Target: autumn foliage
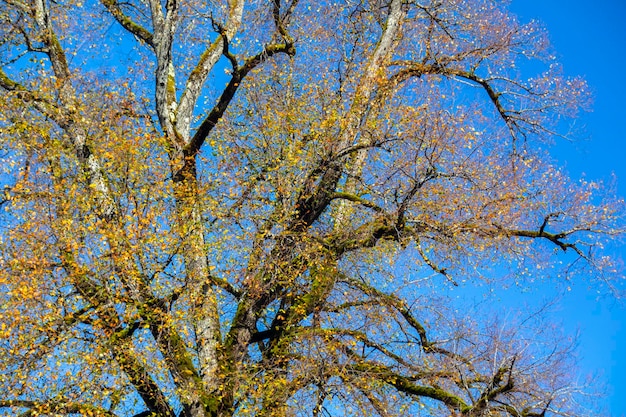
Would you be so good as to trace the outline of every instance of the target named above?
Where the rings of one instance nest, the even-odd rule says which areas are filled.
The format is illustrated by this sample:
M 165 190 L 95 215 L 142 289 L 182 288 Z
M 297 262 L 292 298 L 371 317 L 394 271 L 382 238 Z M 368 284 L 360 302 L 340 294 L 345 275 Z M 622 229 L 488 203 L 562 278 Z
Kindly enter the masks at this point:
M 571 181 L 545 152 L 551 142 L 569 136 L 568 124 L 589 101 L 583 80 L 563 77 L 539 24 L 523 24 L 507 11 L 505 2 L 485 0 L 363 0 L 359 1 L 257 0 L 99 0 L 1 0 L 0 5 L 0 147 L 2 153 L 0 235 L 0 415 L 39 416 L 355 416 L 583 416 L 570 351 L 539 314 L 507 324 L 476 312 L 463 311 L 444 295 L 446 288 L 482 281 L 504 285 L 585 277 L 591 283 L 611 282 L 619 273 L 601 245 L 620 233 L 621 204 L 600 183 Z

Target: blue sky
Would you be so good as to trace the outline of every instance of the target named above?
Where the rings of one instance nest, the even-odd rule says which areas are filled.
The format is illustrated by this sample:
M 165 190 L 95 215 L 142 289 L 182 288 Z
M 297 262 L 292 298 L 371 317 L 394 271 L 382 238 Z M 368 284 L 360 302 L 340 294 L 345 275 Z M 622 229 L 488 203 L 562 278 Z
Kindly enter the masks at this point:
M 594 3 L 581 0 L 512 0 L 511 9 L 525 22 L 536 18 L 546 26 L 558 57 L 567 75 L 583 75 L 588 82 L 594 95 L 593 111 L 581 118 L 586 127 L 586 138 L 575 143 L 559 143 L 554 147 L 553 156 L 566 166 L 572 177 L 578 178 L 583 175 L 589 179 L 610 181 L 613 174 L 617 177 L 619 194 L 626 197 L 626 131 L 624 99 L 626 90 L 626 0 L 600 0 Z M 579 281 L 561 300 L 555 314 L 568 332 L 580 332 L 579 343 L 582 372 L 597 374 L 607 381 L 610 393 L 606 403 L 613 417 L 626 417 L 626 402 L 624 395 L 626 391 L 626 299 L 618 300 L 601 293 Z M 626 249 L 621 244 L 614 249 L 626 259 Z

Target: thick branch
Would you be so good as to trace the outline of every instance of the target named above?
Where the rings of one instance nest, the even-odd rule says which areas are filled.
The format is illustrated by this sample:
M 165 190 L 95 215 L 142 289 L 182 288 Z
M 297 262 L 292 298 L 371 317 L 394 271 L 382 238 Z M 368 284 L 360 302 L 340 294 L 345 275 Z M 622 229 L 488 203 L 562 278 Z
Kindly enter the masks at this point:
M 222 55 L 223 50 L 238 31 L 242 21 L 243 12 L 245 0 L 233 0 L 229 2 L 229 14 L 227 22 L 225 26 L 220 28 L 220 35 L 216 40 L 212 42 L 202 54 L 198 62 L 188 77 L 184 90 L 181 95 L 179 106 L 177 112 L 177 129 L 181 136 L 187 141 L 184 145 L 189 145 L 190 128 L 195 107 L 203 86 L 209 74 Z
M 467 411 L 467 415 L 474 417 L 484 416 L 484 411 L 488 409 L 490 402 L 500 395 L 512 391 L 514 387 L 514 384 L 512 376 L 513 368 L 515 363 L 515 359 L 514 357 L 510 365 L 511 366 L 499 368 L 484 391 L 471 407 Z
M 57 107 L 49 101 L 41 98 L 35 93 L 30 91 L 11 79 L 0 68 L 0 87 L 16 93 L 25 103 L 30 104 L 45 116 L 51 119 L 68 134 L 77 156 L 87 174 L 88 180 L 91 186 L 95 190 L 101 217 L 109 220 L 115 214 L 116 208 L 108 185 L 98 160 L 91 152 L 87 144 L 86 131 L 76 110 L 77 106 L 75 92 L 70 81 L 71 74 L 65 53 L 51 23 L 48 9 L 45 0 L 37 0 L 33 2 L 32 16 L 45 46 L 45 50 L 53 69 L 57 82 L 57 91 L 60 103 Z
M 253 69 L 273 55 L 280 53 L 284 53 L 292 56 L 296 53 L 293 44 L 274 44 L 266 47 L 264 51 L 246 60 L 244 64 L 238 70 L 233 72 L 232 77 L 226 88 L 222 93 L 217 103 L 203 121 L 184 151 L 187 156 L 195 155 L 200 149 L 211 131 L 223 115 L 238 89 L 245 76 Z
M 46 0 L 35 0 L 33 3 L 34 18 L 37 24 L 42 40 L 46 47 L 46 53 L 49 58 L 55 75 L 60 85 L 59 89 L 61 100 L 65 101 L 69 98 L 64 95 L 64 85 L 70 77 L 71 73 L 69 69 L 67 58 L 51 23 L 48 8 L 46 4 Z
M 135 22 L 122 11 L 118 0 L 101 0 L 101 2 L 116 20 L 128 31 L 151 47 L 154 47 L 153 40 L 153 35 L 145 28 Z
M 0 88 L 13 93 L 25 104 L 30 104 L 38 111 L 58 124 L 63 123 L 64 117 L 62 113 L 51 101 L 28 89 L 21 84 L 13 80 L 0 67 Z
M 432 75 L 437 74 L 465 79 L 470 81 L 483 88 L 496 108 L 498 112 L 513 134 L 517 126 L 509 111 L 505 109 L 501 99 L 501 93 L 496 91 L 488 80 L 477 76 L 474 72 L 450 67 L 442 64 L 436 63 L 429 64 L 425 63 L 407 63 L 405 67 L 389 78 L 388 88 L 394 88 L 399 84 L 413 77 L 419 78 L 423 75 Z
M 283 38 L 287 43 L 293 43 L 293 39 L 287 31 L 287 27 L 289 23 L 290 18 L 299 0 L 292 0 L 288 7 L 286 11 L 281 15 L 281 0 L 273 0 L 273 13 L 274 23 L 278 31 Z
M 97 287 L 85 276 L 76 276 L 74 280 L 75 287 L 93 304 L 101 307 L 100 314 L 102 321 L 111 329 L 116 329 L 109 338 L 112 354 L 133 385 L 144 402 L 149 409 L 164 416 L 170 417 L 174 416 L 165 396 L 147 371 L 136 358 L 132 346 L 128 339 L 136 327 L 130 326 L 123 328 L 114 309 L 108 301 L 112 298 L 106 295 L 106 289 Z
M 488 80 L 479 77 L 473 72 L 455 69 L 446 68 L 444 73 L 469 80 L 481 86 L 486 92 L 502 118 L 512 130 L 515 126 L 515 122 L 511 118 L 508 111 L 503 106 L 501 98 L 501 93 L 497 92 L 491 85 Z
M 155 0 L 149 0 L 154 31 L 153 38 L 153 46 L 156 56 L 157 66 L 155 74 L 156 84 L 156 109 L 161 127 L 173 145 L 181 146 L 182 139 L 178 136 L 175 128 L 177 104 L 176 97 L 175 68 L 172 55 L 173 42 L 178 22 L 178 9 L 176 0 L 167 0 L 165 4 L 166 14 L 163 13 L 161 1 Z
M 324 244 L 335 256 L 339 257 L 348 252 L 361 249 L 374 247 L 380 240 L 384 239 L 399 240 L 405 228 L 398 228 L 392 218 L 384 215 L 378 215 L 373 219 L 354 230 L 335 230 L 328 238 L 324 240 Z
M 362 361 L 359 363 L 348 366 L 353 370 L 375 375 L 376 377 L 395 388 L 399 391 L 412 396 L 423 397 L 430 398 L 441 402 L 452 409 L 459 411 L 464 412 L 470 408 L 462 399 L 440 388 L 429 386 L 419 385 L 415 383 L 409 378 L 398 373 L 385 366 L 368 362 Z
M 166 417 L 174 417 L 174 413 L 169 405 L 165 396 L 157 384 L 136 357 L 129 339 L 134 329 L 133 325 L 124 327 L 114 307 L 114 298 L 106 287 L 98 285 L 81 266 L 74 255 L 70 250 L 61 250 L 62 264 L 72 284 L 81 295 L 85 299 L 99 311 L 100 321 L 110 335 L 108 343 L 113 356 L 127 376 L 129 380 L 149 409 Z M 68 231 L 63 229 L 58 231 L 60 244 L 71 248 L 71 241 L 68 237 Z M 62 211 L 59 216 L 64 216 Z
M 163 394 L 159 386 L 148 372 L 135 357 L 132 348 L 129 344 L 124 333 L 116 334 L 113 340 L 112 352 L 114 357 L 144 402 L 151 412 L 164 417 L 175 417 L 175 413 L 171 408 L 168 403 L 167 397 Z
M 537 231 L 527 230 L 506 230 L 505 232 L 507 235 L 520 237 L 535 238 L 544 238 L 548 240 L 560 248 L 564 252 L 571 248 L 573 250 L 582 258 L 587 259 L 587 255 L 585 255 L 582 251 L 576 244 L 563 241 L 563 239 L 568 235 L 564 233 L 550 233 L 543 230 L 544 226 Z
M 379 206 L 356 195 L 344 192 L 335 192 L 333 195 L 333 199 L 344 199 L 353 202 L 357 203 L 365 207 L 367 207 L 377 212 L 383 212 L 383 209 Z
M 389 4 L 388 13 L 383 32 L 378 40 L 376 47 L 364 70 L 363 75 L 355 92 L 350 110 L 346 116 L 345 127 L 340 137 L 339 143 L 340 149 L 346 148 L 357 141 L 359 145 L 368 145 L 369 140 L 362 135 L 357 140 L 357 134 L 359 127 L 366 117 L 372 95 L 380 86 L 381 73 L 385 71 L 388 62 L 394 52 L 395 47 L 399 39 L 406 14 L 406 10 L 403 6 L 403 0 L 392 0 Z M 345 169 L 349 175 L 344 188 L 346 192 L 353 194 L 356 186 L 355 179 L 361 175 L 367 153 L 364 149 L 353 154 Z M 334 223 L 335 229 L 340 230 L 346 226 L 351 212 L 351 207 L 348 201 L 342 200 L 337 209 Z

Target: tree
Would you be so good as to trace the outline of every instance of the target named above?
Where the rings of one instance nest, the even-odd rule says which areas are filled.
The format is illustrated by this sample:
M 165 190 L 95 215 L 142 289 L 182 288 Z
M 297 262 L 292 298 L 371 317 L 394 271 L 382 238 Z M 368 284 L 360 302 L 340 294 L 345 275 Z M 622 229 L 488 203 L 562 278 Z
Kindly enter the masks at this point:
M 583 272 L 607 282 L 618 275 L 611 260 L 602 255 L 602 242 L 620 232 L 621 203 L 597 183 L 570 181 L 543 149 L 588 100 L 583 80 L 563 78 L 538 24 L 520 24 L 500 2 L 485 0 L 369 0 L 337 2 L 295 0 L 161 1 L 93 1 L 2 0 L 2 49 L 0 73 L 4 197 L 1 242 L 0 411 L 21 415 L 177 416 L 394 415 L 514 416 L 583 415 L 571 377 L 569 351 L 536 315 L 513 326 L 459 312 L 441 290 L 477 279 L 501 279 L 508 285 L 529 275 L 562 279 Z M 546 71 L 531 80 L 523 77 L 539 68 Z

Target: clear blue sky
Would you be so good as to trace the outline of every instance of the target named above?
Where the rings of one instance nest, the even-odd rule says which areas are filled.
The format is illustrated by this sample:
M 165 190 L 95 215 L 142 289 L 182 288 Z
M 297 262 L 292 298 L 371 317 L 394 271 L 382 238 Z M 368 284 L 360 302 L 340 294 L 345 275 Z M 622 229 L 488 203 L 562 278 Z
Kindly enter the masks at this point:
M 583 116 L 582 121 L 586 124 L 587 139 L 576 143 L 560 143 L 554 148 L 553 156 L 566 165 L 572 177 L 577 178 L 584 174 L 588 179 L 601 179 L 609 181 L 614 173 L 617 177 L 619 194 L 626 197 L 626 121 L 624 101 L 626 94 L 626 0 L 600 0 L 593 2 L 578 0 L 512 0 L 511 8 L 523 22 L 534 19 L 541 21 L 547 28 L 558 57 L 568 75 L 581 75 L 586 78 L 594 94 L 593 112 Z M 600 374 L 606 381 L 611 392 L 607 401 L 607 406 L 613 417 L 626 417 L 626 300 L 617 301 L 611 297 L 599 297 L 596 291 L 579 282 L 562 299 L 556 314 L 563 323 L 568 332 L 580 331 L 580 353 L 583 372 Z M 626 259 L 626 250 L 623 243 L 615 249 Z

